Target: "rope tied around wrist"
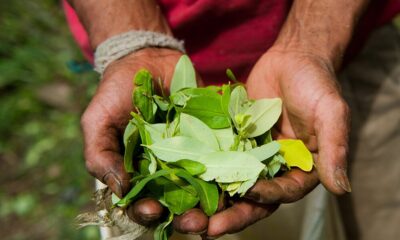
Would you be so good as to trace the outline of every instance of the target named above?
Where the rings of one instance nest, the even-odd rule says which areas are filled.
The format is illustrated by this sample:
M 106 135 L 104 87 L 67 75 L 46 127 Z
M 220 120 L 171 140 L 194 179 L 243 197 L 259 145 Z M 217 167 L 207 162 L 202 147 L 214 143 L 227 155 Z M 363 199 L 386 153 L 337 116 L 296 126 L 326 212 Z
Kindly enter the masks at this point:
M 96 50 L 94 55 L 94 59 L 95 70 L 102 75 L 106 68 L 110 64 L 114 61 L 119 59 L 131 53 L 139 50 L 145 48 L 151 47 L 155 47 L 175 49 L 180 51 L 184 53 L 185 51 L 184 46 L 184 42 L 176 39 L 172 37 L 161 33 L 148 31 L 137 30 L 133 30 L 112 37 L 106 40 L 99 45 Z

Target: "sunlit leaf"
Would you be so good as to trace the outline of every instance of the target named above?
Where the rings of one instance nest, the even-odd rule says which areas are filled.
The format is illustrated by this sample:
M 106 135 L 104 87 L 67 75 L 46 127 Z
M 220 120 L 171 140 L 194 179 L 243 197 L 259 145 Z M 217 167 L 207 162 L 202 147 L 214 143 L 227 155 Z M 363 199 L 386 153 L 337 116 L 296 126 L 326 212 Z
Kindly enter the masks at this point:
M 254 102 L 244 113 L 251 116 L 248 122 L 246 127 L 247 137 L 251 138 L 259 136 L 271 129 L 273 125 L 277 122 L 280 116 L 282 108 L 282 101 L 278 98 L 273 99 L 261 99 Z
M 186 55 L 182 55 L 179 60 L 175 67 L 175 70 L 172 79 L 170 89 L 171 94 L 172 94 L 182 89 L 187 88 L 195 88 L 197 87 L 196 76 L 194 68 L 188 56 Z
M 284 158 L 286 162 L 286 164 L 290 167 L 297 167 L 303 170 L 304 171 L 311 171 L 313 166 L 313 158 L 311 153 L 304 144 L 301 140 L 289 139 L 285 139 L 283 140 L 278 140 L 278 143 L 281 145 L 280 152 Z
M 146 147 L 150 149 L 158 158 L 164 161 L 170 162 L 174 162 L 183 159 L 196 160 L 202 156 L 209 153 L 216 151 L 207 145 L 195 139 L 187 137 L 181 136 L 175 136 L 177 137 L 168 138 Z

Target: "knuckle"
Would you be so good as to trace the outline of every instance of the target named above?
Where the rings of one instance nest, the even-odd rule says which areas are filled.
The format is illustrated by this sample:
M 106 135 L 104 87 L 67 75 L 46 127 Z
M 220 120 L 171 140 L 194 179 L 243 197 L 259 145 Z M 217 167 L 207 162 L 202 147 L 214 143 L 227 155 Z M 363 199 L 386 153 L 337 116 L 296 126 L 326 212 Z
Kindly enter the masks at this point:
M 348 117 L 350 113 L 350 109 L 348 105 L 343 99 L 339 99 L 339 100 L 334 102 L 332 106 L 333 109 L 338 113 L 342 115 L 342 116 L 347 118 Z

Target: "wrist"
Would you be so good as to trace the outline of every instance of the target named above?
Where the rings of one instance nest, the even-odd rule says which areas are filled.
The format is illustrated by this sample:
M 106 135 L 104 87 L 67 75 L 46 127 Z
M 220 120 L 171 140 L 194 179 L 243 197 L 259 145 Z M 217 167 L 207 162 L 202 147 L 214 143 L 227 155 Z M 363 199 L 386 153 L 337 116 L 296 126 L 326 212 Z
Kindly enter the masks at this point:
M 316 64 L 322 67 L 326 70 L 333 74 L 339 69 L 333 60 L 322 53 L 304 48 L 293 48 L 284 46 L 276 44 L 270 48 L 267 52 L 268 54 L 268 58 L 272 58 L 275 59 L 274 63 L 270 63 L 278 68 L 287 64 L 301 64 L 305 66 L 312 64 L 312 65 Z
M 340 0 L 335 1 L 325 0 L 316 1 L 310 0 L 296 0 L 293 4 L 287 19 L 274 45 L 277 48 L 283 51 L 302 52 L 314 55 L 331 62 L 337 71 L 340 67 L 342 62 L 342 58 L 350 41 L 358 19 L 359 18 L 368 2 L 368 0 L 356 0 L 352 1 Z
M 137 0 L 133 1 L 119 0 L 107 1 L 109 0 L 68 0 L 75 10 L 84 26 L 89 36 L 90 43 L 93 49 L 96 49 L 98 45 L 107 39 L 116 35 L 132 30 L 139 30 L 157 32 L 172 36 L 172 33 L 160 9 L 155 0 Z
M 143 68 L 149 70 L 153 76 L 156 81 L 159 79 L 163 81 L 164 88 L 169 87 L 170 83 L 171 77 L 173 73 L 175 65 L 183 53 L 177 50 L 166 48 L 146 48 L 133 52 L 113 62 L 108 66 L 104 72 L 102 79 L 104 80 L 121 79 L 128 79 L 131 81 L 136 71 Z
M 335 40 L 331 39 L 326 41 L 313 38 L 302 38 L 298 36 L 287 36 L 286 34 L 282 34 L 277 40 L 274 44 L 271 50 L 280 52 L 289 53 L 294 53 L 301 54 L 307 57 L 317 58 L 327 63 L 331 64 L 336 71 L 340 69 L 345 51 L 347 47 L 348 40 L 340 39 Z
M 183 41 L 180 41 L 170 36 L 163 34 L 155 32 L 143 31 L 129 31 L 110 38 L 101 43 L 96 50 L 95 55 L 95 70 L 101 74 L 102 74 L 109 64 L 133 52 L 136 52 L 141 49 L 150 48 L 168 48 L 172 49 L 177 50 L 183 53 L 185 50 L 183 45 Z

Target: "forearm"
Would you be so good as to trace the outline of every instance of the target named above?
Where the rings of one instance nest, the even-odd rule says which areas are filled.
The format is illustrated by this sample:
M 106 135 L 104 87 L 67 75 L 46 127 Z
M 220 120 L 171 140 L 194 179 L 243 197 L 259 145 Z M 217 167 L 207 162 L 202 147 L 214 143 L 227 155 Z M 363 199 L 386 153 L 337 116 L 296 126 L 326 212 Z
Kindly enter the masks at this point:
M 300 0 L 295 0 L 285 23 L 274 46 L 277 50 L 301 51 L 307 53 L 314 54 L 332 62 L 335 69 L 339 68 L 341 64 L 343 55 L 352 36 L 355 27 L 363 11 L 368 4 L 368 0 Z
M 92 48 L 94 49 L 102 42 L 112 36 L 131 30 L 145 30 L 158 32 L 170 35 L 172 35 L 172 33 L 156 1 L 152 0 L 74 0 L 68 0 L 77 13 L 89 36 Z

